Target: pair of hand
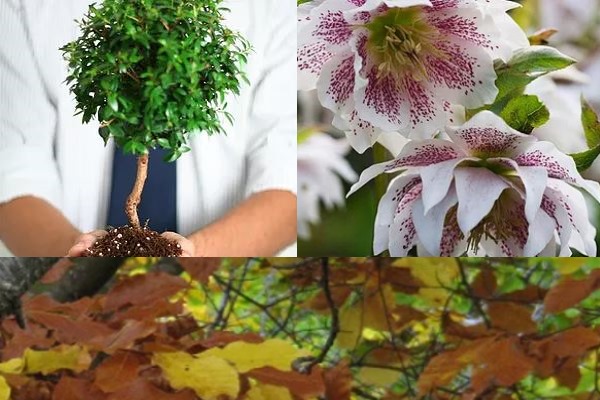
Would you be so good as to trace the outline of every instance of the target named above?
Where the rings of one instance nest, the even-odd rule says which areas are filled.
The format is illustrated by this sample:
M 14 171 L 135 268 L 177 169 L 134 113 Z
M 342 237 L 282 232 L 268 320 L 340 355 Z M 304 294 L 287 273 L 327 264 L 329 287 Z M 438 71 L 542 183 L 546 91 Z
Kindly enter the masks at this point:
M 76 240 L 74 245 L 68 251 L 67 257 L 79 257 L 98 240 L 108 233 L 104 230 L 96 230 L 91 232 L 80 235 Z M 167 239 L 172 240 L 180 244 L 182 251 L 182 257 L 193 257 L 195 254 L 195 247 L 192 241 L 174 232 L 165 232 L 160 235 Z

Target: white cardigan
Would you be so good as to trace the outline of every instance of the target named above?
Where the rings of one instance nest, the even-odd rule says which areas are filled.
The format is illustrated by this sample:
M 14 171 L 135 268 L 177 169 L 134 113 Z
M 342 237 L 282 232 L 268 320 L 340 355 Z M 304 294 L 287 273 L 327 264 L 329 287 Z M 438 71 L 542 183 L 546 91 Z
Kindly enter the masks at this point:
M 32 195 L 46 200 L 62 211 L 73 224 L 84 232 L 104 226 L 107 212 L 112 162 L 112 149 L 105 149 L 98 133 L 98 121 L 83 125 L 79 116 L 74 117 L 75 105 L 64 81 L 67 74 L 67 66 L 58 48 L 77 37 L 79 28 L 73 20 L 81 19 L 91 0 L 0 0 L 0 203 L 25 195 Z M 229 111 L 234 117 L 234 125 L 224 122 L 227 135 L 194 134 L 191 140 L 192 151 L 182 156 L 177 162 L 177 207 L 179 232 L 185 236 L 216 220 L 253 193 L 269 189 L 281 189 L 296 192 L 296 57 L 295 0 L 228 0 L 225 5 L 232 10 L 226 19 L 229 26 L 243 34 L 254 47 L 246 70 L 252 86 L 244 85 L 240 96 L 228 98 Z

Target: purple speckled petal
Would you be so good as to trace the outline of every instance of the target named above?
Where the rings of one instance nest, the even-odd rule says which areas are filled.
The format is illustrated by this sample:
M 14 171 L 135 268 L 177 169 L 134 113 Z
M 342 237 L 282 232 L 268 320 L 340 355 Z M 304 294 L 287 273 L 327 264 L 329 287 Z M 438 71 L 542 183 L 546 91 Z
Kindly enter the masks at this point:
M 394 221 L 395 213 L 400 202 L 411 189 L 421 183 L 417 175 L 403 175 L 392 180 L 387 191 L 379 202 L 378 209 L 375 221 L 374 240 L 374 254 L 379 254 L 388 249 L 389 241 L 390 227 Z
M 396 208 L 396 216 L 390 228 L 389 239 L 389 250 L 391 256 L 406 256 L 411 249 L 416 245 L 417 239 L 416 230 L 412 218 L 412 208 L 415 201 L 420 197 L 422 189 L 422 185 L 418 184 L 406 193 Z
M 544 167 L 548 172 L 548 177 L 562 180 L 571 184 L 576 185 L 584 189 L 598 201 L 600 202 L 600 187 L 598 183 L 584 179 L 577 170 L 573 159 L 569 156 L 559 151 L 553 143 L 540 141 L 528 147 L 526 151 L 516 157 L 515 160 L 520 166 L 537 166 Z
M 443 230 L 447 213 L 458 201 L 455 189 L 452 187 L 443 199 L 437 205 L 426 212 L 424 204 L 424 191 L 422 197 L 417 200 L 414 204 L 412 212 L 412 217 L 419 241 L 430 255 L 436 257 L 440 256 Z
M 463 148 L 471 155 L 482 158 L 501 157 L 513 158 L 524 147 L 536 141 L 535 137 L 518 132 L 511 128 L 497 115 L 489 111 L 481 111 L 459 128 L 448 128 L 447 132 L 453 141 Z
M 303 5 L 298 21 L 298 41 L 297 46 L 298 90 L 313 90 L 316 86 L 316 82 L 325 64 L 333 58 L 340 51 L 348 50 L 348 43 L 352 35 L 352 25 L 344 18 L 344 12 L 357 7 L 354 0 L 330 0 L 322 1 L 312 6 Z
M 348 107 L 348 102 L 351 101 L 355 83 L 355 72 L 354 67 L 355 57 L 353 53 L 349 51 L 341 54 L 325 64 L 320 75 L 317 86 L 319 100 L 323 106 L 335 112 L 338 112 Z
M 339 113 L 335 114 L 332 123 L 335 127 L 345 132 L 347 138 L 350 144 L 357 152 L 362 154 L 376 142 L 381 132 L 381 131 L 368 122 L 360 119 L 356 111 L 354 109 L 348 113 Z
M 484 49 L 464 42 L 447 40 L 435 44 L 441 56 L 429 55 L 425 60 L 426 66 L 429 76 L 429 84 L 436 96 L 455 104 L 461 104 L 467 108 L 474 109 L 494 101 L 498 93 L 495 83 L 497 76 L 495 72 L 492 59 Z
M 596 245 L 595 240 L 596 234 L 596 230 L 589 220 L 589 216 L 586 202 L 580 191 L 562 181 L 556 180 L 550 180 L 549 184 L 544 197 L 541 208 L 556 222 L 558 232 L 561 239 L 561 256 L 570 254 L 568 247 L 576 248 L 580 253 L 590 256 L 596 256 Z
M 415 140 L 407 143 L 396 159 L 391 162 L 386 170 L 390 172 L 407 167 L 422 167 L 440 163 L 446 161 L 465 157 L 464 154 L 460 148 L 452 142 L 436 139 L 431 139 L 427 140 Z

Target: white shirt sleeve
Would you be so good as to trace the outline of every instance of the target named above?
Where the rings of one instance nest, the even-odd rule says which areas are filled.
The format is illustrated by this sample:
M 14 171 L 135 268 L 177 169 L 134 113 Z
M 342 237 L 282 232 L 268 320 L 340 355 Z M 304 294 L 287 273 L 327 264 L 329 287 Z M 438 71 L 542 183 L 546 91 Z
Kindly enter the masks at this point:
M 54 158 L 53 145 L 54 132 L 57 119 L 56 110 L 50 99 L 39 70 L 44 65 L 39 65 L 35 58 L 24 16 L 22 5 L 19 0 L 1 0 L 0 5 L 0 70 L 0 204 L 20 197 L 30 195 L 44 199 L 60 209 L 61 197 L 60 180 L 57 164 Z
M 263 72 L 252 96 L 248 122 L 249 136 L 247 153 L 248 173 L 246 189 L 246 198 L 256 192 L 268 190 L 285 190 L 297 193 L 296 130 L 296 23 L 296 8 L 293 0 L 277 0 L 272 2 L 271 14 L 262 21 L 271 21 L 267 34 L 267 42 L 262 56 L 264 57 Z

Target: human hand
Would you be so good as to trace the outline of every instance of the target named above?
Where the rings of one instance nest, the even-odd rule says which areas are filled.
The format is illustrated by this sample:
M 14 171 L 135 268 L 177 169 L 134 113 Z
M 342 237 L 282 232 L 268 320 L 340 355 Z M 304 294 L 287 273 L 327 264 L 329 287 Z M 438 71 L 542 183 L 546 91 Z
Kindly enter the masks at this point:
M 96 230 L 91 232 L 82 234 L 76 239 L 75 243 L 69 250 L 66 257 L 81 257 L 86 250 L 93 246 L 95 242 L 107 234 L 107 230 Z
M 96 230 L 91 232 L 80 235 L 76 240 L 75 244 L 68 251 L 67 257 L 81 257 L 86 250 L 93 246 L 95 242 L 107 234 L 107 231 L 103 230 Z M 195 254 L 195 247 L 192 241 L 174 232 L 164 232 L 161 236 L 169 240 L 177 242 L 181 247 L 182 252 L 181 256 L 186 257 L 193 257 Z
M 183 236 L 177 233 L 168 231 L 161 234 L 164 238 L 177 242 L 181 247 L 182 252 L 181 257 L 194 257 L 196 253 L 194 243 L 190 240 Z

